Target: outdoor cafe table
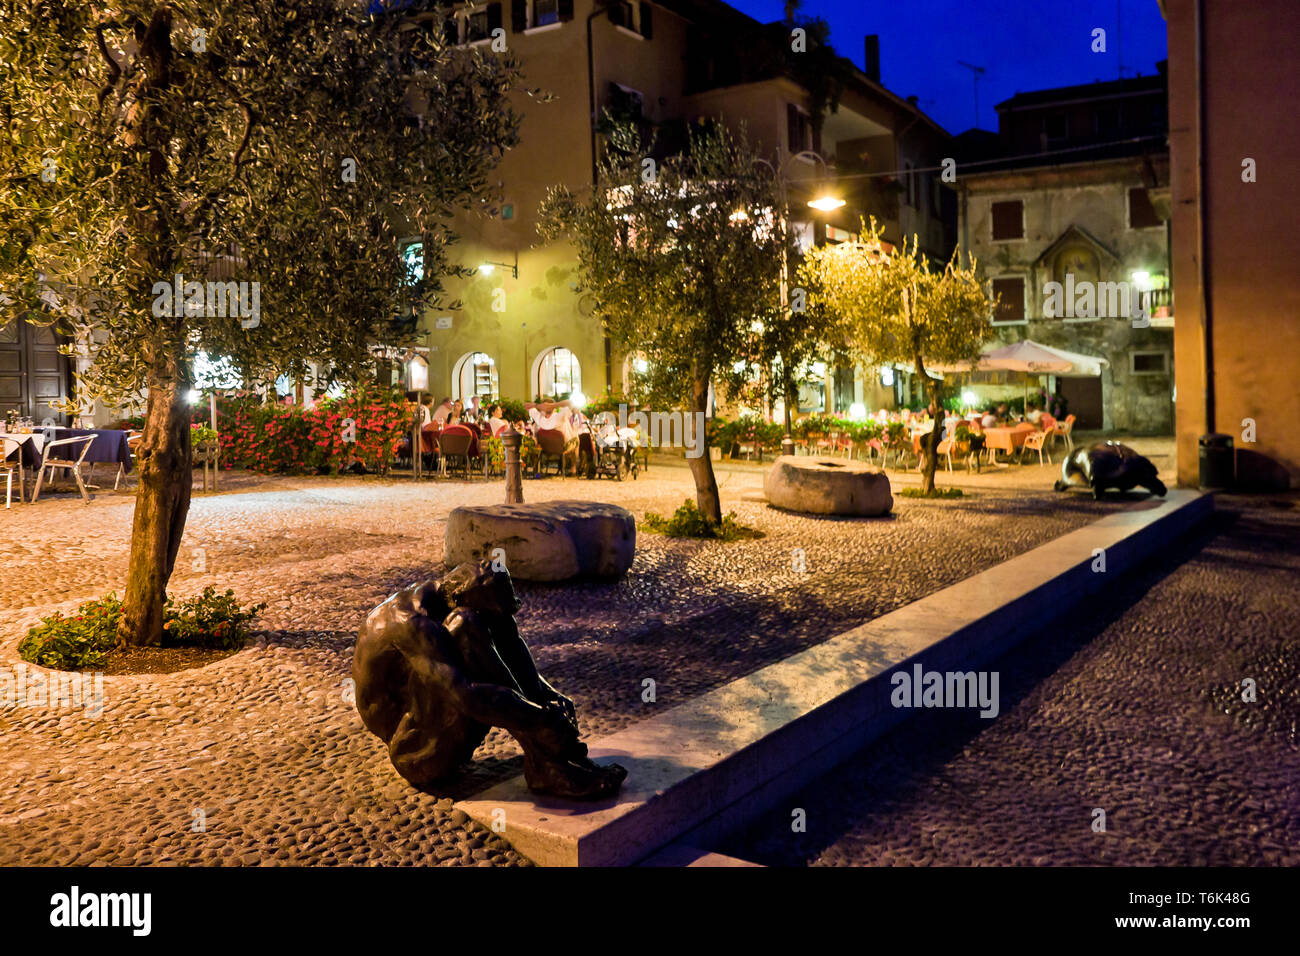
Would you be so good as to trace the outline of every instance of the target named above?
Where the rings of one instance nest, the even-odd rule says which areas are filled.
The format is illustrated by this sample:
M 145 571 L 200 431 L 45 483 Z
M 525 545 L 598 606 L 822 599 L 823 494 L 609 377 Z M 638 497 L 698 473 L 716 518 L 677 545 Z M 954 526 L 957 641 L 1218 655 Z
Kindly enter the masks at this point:
M 999 427 L 992 427 L 984 429 L 985 447 L 989 449 L 996 465 L 996 452 L 1003 451 L 1009 455 L 1014 453 L 1021 448 L 1027 438 L 1040 429 L 1030 424 L 1024 423 L 1013 426 Z
M 20 444 L 24 467 L 37 468 L 43 457 L 43 449 L 49 432 L 51 441 L 93 435 L 94 439 L 84 461 L 89 464 L 101 463 L 120 464 L 127 473 L 134 468 L 125 430 L 115 429 L 77 429 L 61 427 L 34 430 L 31 434 L 4 433 L 3 437 L 13 440 Z M 71 451 L 79 451 L 79 447 L 65 446 L 57 449 L 59 459 L 73 458 Z

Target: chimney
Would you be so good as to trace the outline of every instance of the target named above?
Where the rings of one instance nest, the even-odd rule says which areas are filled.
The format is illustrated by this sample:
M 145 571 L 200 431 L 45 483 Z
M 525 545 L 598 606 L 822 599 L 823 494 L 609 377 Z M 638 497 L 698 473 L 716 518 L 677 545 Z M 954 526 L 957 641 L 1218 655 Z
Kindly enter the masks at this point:
M 877 83 L 880 83 L 879 35 L 873 34 L 865 36 L 865 45 L 864 72 L 868 78 Z

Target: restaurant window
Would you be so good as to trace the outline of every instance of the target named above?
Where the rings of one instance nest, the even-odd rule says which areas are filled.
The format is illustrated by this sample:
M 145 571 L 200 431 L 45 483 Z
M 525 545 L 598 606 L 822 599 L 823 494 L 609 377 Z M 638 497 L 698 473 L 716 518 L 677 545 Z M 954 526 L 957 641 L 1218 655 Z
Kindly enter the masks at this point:
M 466 403 L 474 396 L 480 397 L 480 405 L 499 399 L 500 395 L 498 369 L 493 358 L 488 354 L 481 352 L 474 352 L 465 356 L 458 362 L 453 374 L 452 385 L 452 397 Z
M 992 239 L 996 241 L 1018 240 L 1024 238 L 1024 221 L 1023 202 L 1019 200 L 1010 200 L 991 203 Z
M 542 400 L 563 400 L 573 393 L 581 391 L 581 375 L 580 364 L 573 352 L 565 348 L 556 347 L 548 350 L 543 354 L 538 364 L 536 395 Z
M 992 279 L 992 292 L 999 300 L 992 319 L 995 324 L 1001 324 L 1021 322 L 1025 321 L 1025 281 L 1023 277 L 1005 277 Z
M 1148 190 L 1142 187 L 1136 187 L 1128 189 L 1129 229 L 1151 228 L 1163 225 L 1151 202 Z

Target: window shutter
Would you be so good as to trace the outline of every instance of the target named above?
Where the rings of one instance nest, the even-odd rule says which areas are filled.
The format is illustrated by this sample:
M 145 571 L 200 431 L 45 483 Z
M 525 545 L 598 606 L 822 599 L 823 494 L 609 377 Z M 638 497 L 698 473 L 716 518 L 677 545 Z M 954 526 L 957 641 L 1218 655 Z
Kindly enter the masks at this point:
M 647 39 L 651 39 L 653 34 L 652 25 L 652 10 L 651 5 L 643 0 L 640 1 L 640 33 Z
M 791 153 L 798 153 L 803 147 L 799 135 L 799 112 L 796 106 L 792 104 L 787 104 L 787 130 L 788 148 Z
M 559 0 L 558 5 L 558 16 L 561 21 L 571 21 L 574 17 L 574 13 L 573 0 Z
M 512 0 L 511 13 L 511 32 L 515 34 L 523 33 L 528 28 L 527 15 L 527 4 L 528 0 Z
M 1147 228 L 1162 225 L 1162 221 L 1157 214 L 1150 200 L 1148 189 L 1140 187 L 1129 188 L 1128 194 L 1129 202 L 1129 225 L 1131 229 Z
M 500 2 L 488 4 L 487 13 L 487 29 L 490 36 L 492 31 L 502 27 L 502 6 Z
M 1018 239 L 1024 238 L 1023 215 L 1023 203 L 1017 200 L 995 202 L 991 204 L 992 224 L 992 238 L 996 241 Z
M 821 152 L 821 129 L 816 125 L 812 125 L 811 129 L 812 135 L 812 150 L 820 155 Z
M 443 23 L 443 30 L 444 42 L 450 46 L 456 46 L 459 42 L 459 26 L 455 16 L 448 16 Z

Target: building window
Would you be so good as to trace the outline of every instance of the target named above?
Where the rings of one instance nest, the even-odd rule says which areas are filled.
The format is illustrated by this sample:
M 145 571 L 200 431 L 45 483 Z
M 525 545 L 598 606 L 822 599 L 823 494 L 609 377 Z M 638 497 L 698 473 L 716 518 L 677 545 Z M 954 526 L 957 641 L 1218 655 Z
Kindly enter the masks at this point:
M 610 22 L 630 30 L 636 30 L 634 19 L 634 9 L 632 3 L 627 0 L 611 0 L 608 6 Z
M 1136 375 L 1169 375 L 1169 354 L 1165 352 L 1128 352 L 1128 370 Z
M 510 0 L 511 31 L 517 35 L 535 29 L 552 26 L 573 19 L 573 0 Z
M 537 27 L 560 22 L 559 9 L 559 0 L 532 0 L 532 16 L 530 26 Z
M 993 317 L 994 324 L 1020 323 L 1025 321 L 1025 279 L 1021 277 L 1004 277 L 992 279 L 992 291 L 999 299 Z
M 490 15 L 492 8 L 496 7 L 496 25 L 500 26 L 500 9 L 499 4 L 493 4 L 482 9 L 471 11 L 465 19 L 464 38 L 463 42 L 470 43 L 491 38 L 491 32 L 493 28 Z
M 1168 373 L 1168 356 L 1166 352 L 1158 351 L 1130 352 L 1130 372 L 1135 375 L 1164 375 Z
M 812 126 L 808 114 L 799 107 L 793 104 L 787 104 L 787 128 L 788 146 L 790 153 L 796 154 L 813 148 Z
M 1147 188 L 1132 187 L 1128 191 L 1129 229 L 1136 229 L 1151 228 L 1164 225 L 1152 205 Z
M 1096 132 L 1099 137 L 1106 137 L 1118 134 L 1121 127 L 1120 111 L 1118 106 L 1106 106 L 1098 109 L 1095 115 L 1096 125 Z
M 1023 202 L 1019 200 L 1011 200 L 991 203 L 992 235 L 993 241 L 1006 241 L 1024 239 L 1024 223 Z
M 423 242 L 418 240 L 407 243 L 403 248 L 402 255 L 407 271 L 407 281 L 413 284 L 421 282 L 424 276 Z
M 919 208 L 918 183 L 918 175 L 914 171 L 914 164 L 909 161 L 904 161 L 903 166 L 903 173 L 906 190 L 906 203 L 914 209 Z
M 1045 142 L 1048 146 L 1063 144 L 1068 138 L 1069 130 L 1068 117 L 1064 114 L 1051 114 L 1043 118 L 1043 134 Z
M 576 357 L 570 350 L 558 347 L 547 350 L 542 356 L 538 364 L 537 384 L 536 393 L 543 400 L 562 400 L 569 397 L 572 393 L 581 391 L 581 376 L 580 365 Z

